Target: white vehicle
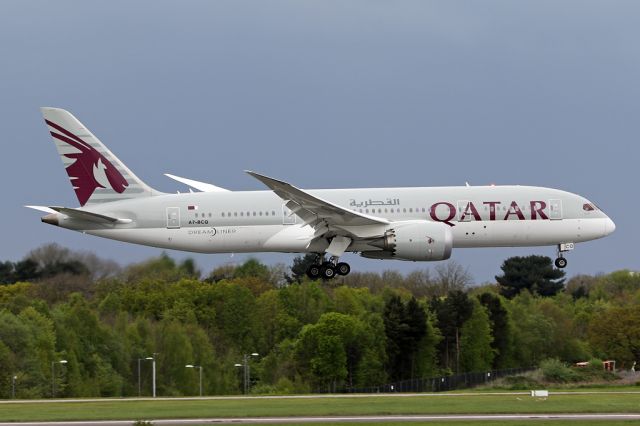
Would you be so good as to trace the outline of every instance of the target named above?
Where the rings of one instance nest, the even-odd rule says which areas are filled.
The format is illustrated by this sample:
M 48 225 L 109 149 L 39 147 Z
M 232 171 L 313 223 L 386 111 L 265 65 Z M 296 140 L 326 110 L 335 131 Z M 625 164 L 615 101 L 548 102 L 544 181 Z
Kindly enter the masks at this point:
M 574 244 L 607 236 L 615 230 L 615 223 L 592 202 L 579 195 L 555 189 L 527 186 L 475 186 L 302 190 L 288 183 L 253 172 L 246 172 L 270 188 L 264 191 L 231 191 L 209 184 L 171 175 L 166 175 L 200 192 L 169 194 L 154 190 L 136 176 L 69 112 L 55 108 L 42 108 L 43 114 L 81 206 L 77 208 L 28 206 L 49 213 L 41 219 L 46 223 L 114 240 L 157 247 L 203 253 L 262 252 L 318 253 L 318 262 L 306 271 L 311 278 L 328 278 L 349 273 L 351 267 L 338 259 L 346 252 L 357 252 L 366 258 L 417 261 L 436 261 L 448 259 L 454 248 L 537 246 L 557 246 L 556 267 L 563 268 L 568 264 L 562 253 L 574 248 Z

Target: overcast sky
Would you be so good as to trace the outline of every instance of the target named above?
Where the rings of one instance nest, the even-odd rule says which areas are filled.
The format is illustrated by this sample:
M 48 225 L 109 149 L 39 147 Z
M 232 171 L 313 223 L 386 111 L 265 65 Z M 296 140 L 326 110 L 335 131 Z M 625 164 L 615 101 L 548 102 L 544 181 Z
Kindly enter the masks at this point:
M 161 250 L 91 237 L 40 223 L 40 213 L 21 207 L 26 204 L 78 206 L 77 201 L 39 112 L 40 105 L 68 108 L 141 178 L 156 189 L 172 192 L 186 188 L 162 175 L 169 172 L 236 190 L 263 189 L 260 183 L 241 172 L 248 168 L 287 180 L 303 188 L 454 185 L 495 183 L 549 186 L 578 193 L 595 202 L 616 222 L 617 231 L 606 239 L 580 244 L 569 256 L 568 274 L 610 272 L 621 268 L 638 269 L 638 167 L 640 118 L 640 2 L 634 1 L 256 1 L 2 1 L 0 5 L 0 116 L 4 153 L 0 158 L 0 176 L 3 188 L 0 260 L 18 260 L 32 249 L 49 242 L 91 251 L 124 264 L 160 254 Z M 477 283 L 493 279 L 505 257 L 538 253 L 554 257 L 554 247 L 524 249 L 458 249 L 452 258 L 468 268 Z M 344 257 L 357 270 L 398 269 L 405 272 L 435 264 L 369 260 L 350 254 Z M 193 255 L 204 272 L 229 261 L 241 262 L 247 255 Z M 293 255 L 257 255 L 264 263 L 290 262 Z M 187 254 L 170 252 L 182 260 Z

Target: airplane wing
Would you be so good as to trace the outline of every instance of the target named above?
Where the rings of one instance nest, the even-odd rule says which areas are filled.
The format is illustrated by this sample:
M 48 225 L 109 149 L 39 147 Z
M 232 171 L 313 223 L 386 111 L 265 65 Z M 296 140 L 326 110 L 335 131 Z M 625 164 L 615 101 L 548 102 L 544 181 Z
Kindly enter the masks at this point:
M 166 173 L 164 175 L 172 179 L 187 185 L 188 186 L 196 189 L 203 192 L 230 192 L 229 190 L 207 183 L 185 178 Z
M 379 225 L 386 225 L 391 223 L 385 219 L 356 212 L 324 200 L 294 186 L 286 182 L 265 176 L 252 171 L 245 172 L 259 180 L 272 190 L 281 198 L 286 201 L 286 205 L 294 213 L 302 218 L 304 222 L 317 229 L 323 226 L 328 227 L 335 226 L 339 227 L 348 226 Z

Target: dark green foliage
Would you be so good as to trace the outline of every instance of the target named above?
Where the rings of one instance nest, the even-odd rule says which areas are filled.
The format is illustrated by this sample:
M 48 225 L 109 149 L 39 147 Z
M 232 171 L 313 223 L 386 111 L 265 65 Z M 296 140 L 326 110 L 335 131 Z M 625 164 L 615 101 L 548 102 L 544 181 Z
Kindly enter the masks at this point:
M 435 313 L 437 320 L 437 325 L 443 338 L 439 345 L 439 356 L 443 368 L 460 372 L 460 330 L 465 322 L 470 318 L 473 312 L 473 303 L 465 292 L 458 290 L 449 293 L 446 298 L 433 298 L 430 303 L 431 310 Z
M 405 304 L 398 296 L 394 296 L 387 302 L 384 312 L 384 322 L 387 347 L 388 366 L 387 370 L 389 377 L 393 380 L 402 380 L 414 377 L 416 355 L 421 341 L 427 334 L 427 317 L 425 312 L 414 297 Z
M 79 255 L 54 245 L 33 251 L 23 262 L 0 262 L 0 340 L 0 399 L 9 397 L 11 373 L 18 375 L 17 395 L 22 398 L 42 398 L 51 395 L 51 362 L 55 364 L 56 396 L 138 396 L 138 369 L 140 365 L 140 391 L 143 396 L 151 395 L 151 361 L 145 358 L 155 355 L 159 396 L 197 395 L 199 372 L 184 365 L 202 365 L 204 394 L 225 394 L 241 392 L 241 372 L 233 365 L 242 362 L 244 354 L 258 352 L 260 357 L 251 357 L 252 393 L 310 392 L 316 390 L 340 390 L 382 385 L 391 381 L 494 368 L 533 366 L 550 357 L 563 362 L 545 365 L 550 377 L 566 382 L 574 372 L 580 380 L 612 380 L 595 360 L 592 368 L 567 370 L 563 363 L 593 358 L 616 359 L 618 368 L 630 367 L 640 356 L 639 275 L 625 270 L 606 275 L 574 279 L 569 289 L 586 288 L 578 299 L 564 293 L 542 298 L 537 291 L 524 291 L 509 300 L 490 292 L 491 288 L 451 291 L 426 303 L 425 295 L 439 295 L 452 285 L 434 288 L 427 271 L 405 277 L 395 272 L 356 274 L 355 285 L 329 286 L 303 279 L 299 285 L 281 286 L 284 268 L 269 268 L 252 258 L 240 266 L 228 265 L 216 269 L 216 279 L 201 281 L 195 264 L 189 259 L 178 263 L 166 255 L 110 273 L 107 263 L 88 254 Z M 10 284 L 18 276 L 35 281 Z M 461 268 L 449 268 L 455 278 Z
M 579 379 L 579 375 L 576 371 L 557 359 L 548 359 L 541 362 L 540 366 L 544 379 L 549 382 L 560 383 L 566 383 L 580 380 Z
M 52 262 L 41 267 L 36 261 L 28 258 L 15 263 L 9 262 L 0 262 L 0 284 L 9 284 L 17 282 L 21 282 L 34 281 L 54 277 L 62 274 L 75 275 L 89 275 L 89 270 L 82 262 L 75 260 Z
M 533 255 L 525 257 L 513 257 L 505 260 L 501 268 L 504 274 L 496 277 L 502 295 L 508 298 L 512 298 L 524 290 L 527 290 L 534 294 L 542 296 L 553 296 L 563 289 L 565 272 L 559 269 L 554 269 L 552 261 L 549 257 Z
M 241 265 L 235 268 L 233 275 L 234 278 L 245 278 L 250 277 L 259 278 L 265 280 L 265 281 L 269 279 L 269 268 L 265 265 L 261 263 L 256 259 L 250 258 Z
M 491 345 L 493 340 L 489 317 L 486 308 L 479 303 L 476 299 L 471 299 L 473 304 L 473 311 L 469 318 L 464 324 L 461 330 L 460 353 L 460 364 L 463 371 L 469 371 L 474 372 L 491 370 L 495 352 Z
M 309 253 L 302 256 L 296 256 L 293 260 L 293 265 L 291 266 L 292 278 L 291 282 L 296 282 L 300 283 L 306 276 L 306 271 L 312 264 L 316 263 L 317 255 L 313 253 Z
M 481 304 L 486 307 L 488 311 L 493 340 L 492 339 L 491 346 L 494 351 L 495 355 L 493 362 L 493 368 L 496 369 L 510 368 L 513 364 L 512 356 L 513 348 L 513 334 L 509 314 L 503 304 L 502 298 L 492 293 L 484 292 L 478 298 Z

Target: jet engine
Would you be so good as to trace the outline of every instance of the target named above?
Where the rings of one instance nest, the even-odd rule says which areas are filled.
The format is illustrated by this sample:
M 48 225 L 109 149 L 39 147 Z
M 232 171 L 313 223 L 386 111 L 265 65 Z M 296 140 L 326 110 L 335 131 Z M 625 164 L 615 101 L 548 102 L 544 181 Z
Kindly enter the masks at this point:
M 372 246 L 379 247 L 383 251 L 361 251 L 361 256 L 374 259 L 394 259 L 412 261 L 434 261 L 445 260 L 450 257 L 453 245 L 453 236 L 449 226 L 441 222 L 421 221 L 401 221 L 392 223 L 390 228 L 385 232 L 383 237 L 367 243 Z

